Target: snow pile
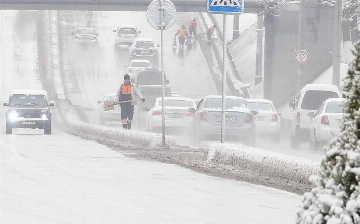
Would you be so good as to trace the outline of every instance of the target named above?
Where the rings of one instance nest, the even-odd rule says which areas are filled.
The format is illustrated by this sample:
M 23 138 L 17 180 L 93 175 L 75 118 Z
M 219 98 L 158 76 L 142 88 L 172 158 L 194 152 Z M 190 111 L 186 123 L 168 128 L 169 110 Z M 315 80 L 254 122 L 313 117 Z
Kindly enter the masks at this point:
M 162 135 L 153 133 L 131 130 L 125 130 L 117 128 L 104 126 L 82 122 L 78 120 L 78 119 L 73 113 L 69 113 L 64 117 L 65 122 L 70 126 L 71 126 L 72 130 L 77 132 L 77 135 L 85 134 L 86 137 L 90 137 L 95 140 L 105 141 L 109 144 L 115 144 L 127 147 L 155 148 L 162 147 Z M 172 147 L 177 145 L 174 138 L 167 136 L 166 135 L 165 142 L 166 147 Z
M 272 176 L 276 176 L 282 178 L 302 183 L 308 182 L 309 177 L 317 172 L 319 165 L 319 163 L 309 160 L 260 149 L 254 148 L 239 144 L 228 144 L 214 143 L 209 145 L 208 149 L 207 158 L 208 162 L 223 163 L 232 165 L 236 167 L 253 167 L 261 170 L 264 174 L 268 173 Z

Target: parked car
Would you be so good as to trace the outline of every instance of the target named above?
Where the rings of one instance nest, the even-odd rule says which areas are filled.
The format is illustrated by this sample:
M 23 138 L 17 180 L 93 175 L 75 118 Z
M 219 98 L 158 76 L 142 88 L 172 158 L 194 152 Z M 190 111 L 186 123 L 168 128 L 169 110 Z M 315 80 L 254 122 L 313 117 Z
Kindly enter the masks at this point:
M 259 113 L 254 117 L 256 126 L 256 131 L 257 135 L 262 136 L 268 137 L 271 141 L 275 143 L 279 143 L 280 141 L 280 136 L 281 118 L 280 120 L 281 113 L 278 113 L 275 108 L 272 101 L 265 99 L 247 99 L 247 102 L 250 109 Z
M 115 31 L 115 46 L 120 45 L 128 45 L 130 46 L 133 42 L 139 35 L 142 32 L 138 30 L 136 26 L 129 24 L 122 24 L 118 26 L 116 30 L 113 30 L 114 33 Z
M 299 148 L 301 141 L 310 141 L 310 118 L 308 115 L 309 112 L 313 112 L 318 110 L 322 103 L 326 100 L 330 98 L 340 98 L 341 94 L 337 86 L 328 84 L 308 84 L 302 88 L 300 92 L 295 98 L 291 99 L 289 103 L 289 107 L 293 109 L 292 120 L 291 138 L 290 141 L 292 148 Z
M 196 106 L 194 100 L 190 98 L 178 97 L 165 97 L 164 100 L 165 123 L 165 127 L 169 130 L 190 130 L 194 113 Z M 162 97 L 158 97 L 153 104 L 152 108 L 149 108 L 149 111 L 147 115 L 146 126 L 146 130 L 154 132 L 160 132 L 162 127 Z
M 243 142 L 248 145 L 255 146 L 255 124 L 254 117 L 257 113 L 249 108 L 245 99 L 241 97 L 231 96 L 226 96 L 225 101 L 225 137 L 232 137 Z M 193 121 L 193 134 L 194 140 L 198 142 L 209 137 L 212 139 L 220 140 L 221 132 L 222 108 L 222 96 L 216 95 L 210 95 L 202 99 L 197 106 Z
M 128 66 L 127 64 L 125 67 L 127 68 L 127 72 L 130 76 L 130 79 L 131 83 L 136 83 L 138 73 L 141 71 L 143 71 L 147 68 L 152 68 L 153 66 L 149 60 L 135 59 L 133 61 L 132 59 Z
M 135 58 L 142 59 L 147 59 L 151 61 L 154 65 L 157 65 L 158 61 L 158 51 L 157 47 L 159 47 L 159 45 L 155 45 L 153 39 L 147 38 L 136 38 L 132 44 L 130 48 L 130 55 L 131 59 L 137 59 Z
M 117 102 L 116 95 L 117 94 L 108 94 L 103 96 L 102 100 L 97 101 L 98 105 L 99 103 L 101 107 L 100 106 L 99 123 L 101 124 L 105 124 L 108 122 L 118 121 L 121 122 L 121 110 L 119 105 L 115 105 L 116 100 Z
M 12 91 L 8 102 L 2 105 L 7 107 L 5 114 L 6 124 L 6 134 L 12 134 L 12 128 L 23 128 L 40 129 L 44 129 L 44 134 L 50 135 L 52 131 L 51 123 L 52 119 L 52 113 L 50 107 L 55 105 L 53 102 L 48 102 L 47 96 L 47 92 L 43 90 L 27 90 L 16 90 Z
M 347 101 L 343 98 L 331 98 L 324 101 L 320 107 L 317 112 L 309 112 L 308 114 L 311 118 L 310 130 L 311 140 L 311 147 L 315 149 L 320 147 L 326 144 L 331 141 L 334 137 L 338 135 L 340 131 L 340 128 L 343 122 L 344 112 L 344 106 Z
M 76 30 L 71 33 L 75 36 L 74 37 L 75 41 L 86 42 L 97 42 L 97 38 L 99 34 L 99 33 L 96 32 L 95 29 L 89 28 L 77 28 Z

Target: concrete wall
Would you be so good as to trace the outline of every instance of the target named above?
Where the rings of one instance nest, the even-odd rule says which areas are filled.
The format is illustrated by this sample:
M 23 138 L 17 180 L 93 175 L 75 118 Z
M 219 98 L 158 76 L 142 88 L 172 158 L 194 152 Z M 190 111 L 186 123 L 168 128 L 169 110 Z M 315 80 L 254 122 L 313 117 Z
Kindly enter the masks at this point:
M 298 45 L 298 33 L 299 15 L 298 11 L 285 11 L 282 15 L 277 17 L 267 14 L 264 21 L 265 31 L 264 88 L 264 98 L 272 100 L 276 106 L 282 105 L 292 96 L 296 94 L 296 85 L 297 63 L 295 59 L 295 51 Z M 302 66 L 302 71 L 301 86 L 311 82 L 329 67 L 332 63 L 332 56 L 330 52 L 332 51 L 333 23 L 333 8 L 327 6 L 317 5 L 315 1 L 308 0 L 306 4 L 306 9 L 304 13 L 305 19 L 303 27 L 303 45 L 309 54 L 309 58 Z

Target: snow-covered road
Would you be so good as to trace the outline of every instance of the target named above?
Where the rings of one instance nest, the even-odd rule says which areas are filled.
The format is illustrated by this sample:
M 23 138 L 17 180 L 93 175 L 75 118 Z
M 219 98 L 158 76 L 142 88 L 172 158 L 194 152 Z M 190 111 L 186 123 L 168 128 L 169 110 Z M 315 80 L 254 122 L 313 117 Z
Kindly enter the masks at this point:
M 52 136 L 46 136 L 25 132 L 12 136 L 3 136 L 0 141 L 1 181 L 0 203 L 1 209 L 0 223 L 118 223 L 121 219 L 121 223 L 239 223 L 292 223 L 294 219 L 294 213 L 300 197 L 290 193 L 230 180 L 225 180 L 201 174 L 173 165 L 130 159 L 120 153 L 91 141 L 85 141 L 56 130 Z

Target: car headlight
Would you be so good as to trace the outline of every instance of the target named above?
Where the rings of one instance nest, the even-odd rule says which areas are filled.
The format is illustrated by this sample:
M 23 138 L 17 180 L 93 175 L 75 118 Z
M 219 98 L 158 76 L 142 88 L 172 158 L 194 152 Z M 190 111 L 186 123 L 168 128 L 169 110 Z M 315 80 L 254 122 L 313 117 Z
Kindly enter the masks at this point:
M 41 117 L 42 120 L 47 120 L 48 118 L 47 114 L 42 114 Z
M 8 119 L 12 122 L 17 120 L 18 118 L 18 113 L 15 111 L 10 111 L 8 115 Z

